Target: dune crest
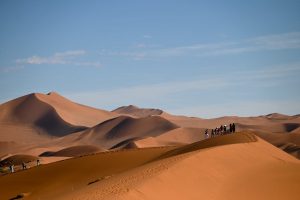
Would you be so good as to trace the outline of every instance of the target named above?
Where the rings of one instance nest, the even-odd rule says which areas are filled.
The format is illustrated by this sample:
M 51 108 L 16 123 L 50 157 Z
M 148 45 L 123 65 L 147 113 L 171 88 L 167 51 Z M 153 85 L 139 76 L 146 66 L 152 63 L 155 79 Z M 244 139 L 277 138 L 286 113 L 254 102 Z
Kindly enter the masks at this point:
M 133 105 L 128 105 L 130 106 L 123 106 L 111 111 L 115 113 L 129 115 L 135 117 L 145 117 L 155 115 L 160 115 L 164 112 L 163 111 L 159 109 L 141 108 L 138 107 Z
M 178 126 L 159 116 L 150 116 L 142 118 L 134 118 L 127 116 L 122 116 L 111 119 L 99 124 L 96 126 L 87 130 L 80 134 L 76 140 L 78 140 L 100 145 L 104 148 L 108 149 L 111 148 L 117 144 L 126 140 L 137 138 L 142 138 L 152 136 L 156 136 L 168 131 L 178 128 Z
M 96 146 L 88 145 L 76 145 L 78 146 L 73 146 L 65 148 L 55 152 L 45 152 L 40 155 L 40 156 L 51 157 L 49 156 L 58 157 L 75 157 L 82 156 L 90 154 L 95 154 L 93 153 L 102 152 L 106 150 L 100 148 Z
M 62 136 L 85 129 L 85 127 L 81 126 L 75 126 L 70 124 L 61 118 L 56 111 L 52 106 L 44 102 L 39 99 L 40 94 L 30 94 L 8 102 L 4 104 L 0 105 L 0 118 L 1 122 L 13 124 L 14 123 L 28 125 L 36 127 L 37 131 L 41 131 L 46 134 L 53 136 Z

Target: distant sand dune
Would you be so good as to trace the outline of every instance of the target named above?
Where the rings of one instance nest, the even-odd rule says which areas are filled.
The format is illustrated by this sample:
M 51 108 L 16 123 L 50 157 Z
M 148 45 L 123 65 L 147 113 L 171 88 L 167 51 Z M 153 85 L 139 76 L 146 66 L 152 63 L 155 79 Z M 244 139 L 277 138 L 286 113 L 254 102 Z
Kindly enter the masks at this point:
M 158 109 L 152 109 L 140 108 L 136 106 L 130 105 L 128 106 L 126 106 L 120 107 L 112 111 L 112 112 L 120 114 L 130 115 L 134 117 L 144 117 L 156 115 L 160 115 L 164 112 L 162 110 Z
M 140 138 L 135 138 L 131 140 L 125 141 L 122 142 L 115 146 L 118 146 L 116 147 L 131 148 L 141 148 L 152 147 L 171 146 L 175 146 L 187 144 L 191 143 L 205 139 L 204 134 L 205 130 L 204 129 L 194 128 L 177 128 L 163 133 L 157 136 L 152 137 Z
M 104 148 L 108 149 L 113 147 L 121 142 L 135 138 L 140 138 L 152 136 L 156 136 L 168 131 L 178 128 L 176 125 L 161 117 L 157 116 L 150 116 L 142 118 L 134 118 L 126 116 L 122 116 L 106 121 L 94 127 L 83 132 L 77 139 L 81 141 L 89 141 L 94 144 L 100 145 Z

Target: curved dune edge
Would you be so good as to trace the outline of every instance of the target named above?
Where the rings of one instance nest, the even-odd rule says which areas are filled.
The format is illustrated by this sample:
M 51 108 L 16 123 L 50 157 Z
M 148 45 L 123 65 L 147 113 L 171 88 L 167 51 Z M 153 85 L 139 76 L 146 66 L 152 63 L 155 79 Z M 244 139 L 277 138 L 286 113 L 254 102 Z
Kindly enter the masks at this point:
M 49 135 L 58 136 L 62 136 L 85 129 L 87 128 L 83 126 L 76 126 L 64 120 L 58 113 L 54 107 L 46 102 L 43 101 L 38 97 L 43 94 L 40 94 L 33 93 L 28 95 L 15 99 L 0 105 L 0 112 L 1 110 L 0 116 L 1 122 L 6 122 L 32 126 L 36 129 L 35 133 L 39 134 L 39 130 L 42 130 Z
M 95 108 L 80 104 L 74 102 L 62 96 L 55 92 L 51 92 L 46 95 L 45 94 L 37 93 L 35 94 L 38 99 L 54 108 L 58 115 L 67 122 L 75 126 L 83 126 L 90 127 L 94 126 L 99 123 L 107 120 L 117 116 L 117 115 L 111 112 Z
M 137 138 L 142 138 L 152 136 L 156 136 L 164 133 L 171 130 L 178 128 L 178 126 L 159 116 L 150 116 L 142 118 L 134 118 L 127 116 L 118 116 L 120 117 L 113 118 L 99 124 L 82 132 L 75 140 L 87 143 L 96 145 L 100 145 L 102 148 L 109 149 L 120 146 L 127 141 L 133 140 Z
M 257 138 L 254 134 L 246 132 L 241 132 L 243 133 L 237 133 L 211 138 L 201 141 L 186 145 L 183 146 L 170 151 L 158 158 L 159 159 L 165 158 L 190 152 L 195 151 L 202 149 L 225 145 L 243 143 L 256 142 Z
M 75 192 L 61 197 L 58 199 L 90 200 L 88 199 L 108 200 L 112 199 L 125 200 L 147 200 L 152 199 L 159 200 L 172 199 L 176 200 L 189 199 L 206 199 L 221 200 L 225 199 L 238 200 L 242 199 L 251 200 L 256 199 L 277 200 L 286 199 L 297 200 L 299 197 L 300 161 L 285 153 L 259 138 L 258 137 L 256 142 L 228 144 L 186 153 L 179 156 L 173 156 L 166 159 L 158 160 L 118 175 L 96 182 L 89 186 Z
M 96 146 L 90 145 L 76 145 L 78 146 L 73 146 L 61 149 L 61 150 L 54 152 L 45 152 L 38 156 L 47 157 L 75 157 L 87 155 L 105 151 L 105 150 L 100 148 Z
M 204 133 L 205 129 L 193 128 L 183 128 L 179 127 L 163 133 L 157 136 L 153 137 L 140 138 L 136 138 L 132 140 L 122 142 L 122 145 L 115 145 L 117 146 L 121 146 L 121 148 L 145 148 L 154 147 L 171 146 L 175 146 L 184 145 L 199 141 L 205 139 Z
M 242 143 L 255 141 L 249 133 L 238 133 L 234 134 L 210 139 L 209 140 L 195 143 L 178 148 L 174 147 L 167 147 L 125 150 L 110 152 L 105 152 L 93 155 L 85 156 L 57 162 L 37 167 L 0 177 L 0 193 L 7 199 L 12 198 L 22 192 L 27 192 L 31 194 L 28 198 L 55 199 L 64 195 L 70 194 L 74 192 L 74 187 L 77 190 L 86 188 L 89 183 L 99 179 L 101 180 L 105 177 L 110 176 L 117 176 L 118 173 L 129 171 L 137 167 L 142 166 L 148 163 L 153 163 L 154 160 L 160 162 L 166 158 L 174 158 L 178 155 L 192 152 L 203 148 L 216 147 L 222 145 L 242 142 Z M 230 142 L 230 138 L 234 141 L 235 142 Z

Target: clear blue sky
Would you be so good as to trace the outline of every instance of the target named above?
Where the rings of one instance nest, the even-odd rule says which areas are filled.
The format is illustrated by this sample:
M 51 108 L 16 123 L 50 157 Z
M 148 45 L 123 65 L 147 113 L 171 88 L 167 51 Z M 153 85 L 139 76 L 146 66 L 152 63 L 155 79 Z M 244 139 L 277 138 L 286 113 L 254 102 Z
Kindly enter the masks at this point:
M 112 109 L 123 105 L 134 104 L 139 106 L 160 108 L 172 113 L 204 117 L 214 117 L 226 115 L 235 115 L 248 116 L 279 112 L 287 114 L 300 114 L 300 1 L 285 0 L 219 1 L 210 0 L 204 1 L 189 0 L 175 1 L 130 1 L 87 1 L 65 0 L 33 1 L 1 0 L 0 5 L 0 103 L 33 92 L 45 93 L 55 91 L 75 101 L 104 109 Z

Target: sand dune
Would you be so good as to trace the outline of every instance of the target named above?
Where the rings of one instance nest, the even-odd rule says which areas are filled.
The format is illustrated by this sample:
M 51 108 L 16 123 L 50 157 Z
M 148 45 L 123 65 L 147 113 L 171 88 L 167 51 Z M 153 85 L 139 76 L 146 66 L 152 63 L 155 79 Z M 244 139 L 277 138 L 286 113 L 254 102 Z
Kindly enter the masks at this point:
M 228 199 L 236 200 L 243 199 L 295 199 L 299 199 L 300 162 L 287 154 L 279 150 L 260 139 L 255 138 L 253 135 L 246 133 L 215 138 L 182 147 L 170 151 L 166 153 L 168 159 L 161 160 L 161 157 L 155 162 L 149 164 L 115 176 L 110 179 L 101 181 L 67 196 L 63 198 L 82 199 L 119 199 L 123 200 L 164 199 Z
M 27 154 L 37 156 L 45 152 L 56 153 L 60 150 L 74 146 L 91 145 L 101 149 L 141 148 L 148 147 L 183 145 L 205 139 L 203 133 L 206 128 L 214 128 L 223 124 L 236 123 L 238 131 L 247 131 L 254 132 L 261 137 L 276 146 L 295 156 L 299 156 L 299 151 L 300 131 L 300 116 L 291 116 L 274 113 L 265 116 L 249 117 L 243 117 L 229 116 L 212 119 L 205 119 L 193 117 L 179 116 L 172 115 L 158 109 L 151 109 L 139 108 L 135 106 L 123 106 L 111 112 L 97 109 L 81 105 L 73 102 L 55 93 L 44 94 L 34 93 L 16 99 L 0 105 L 0 157 L 17 154 Z M 79 151 L 85 154 L 85 148 L 78 148 L 80 149 L 76 155 L 80 155 Z M 50 161 L 50 157 L 46 158 Z
M 42 133 L 54 136 L 61 136 L 76 132 L 85 128 L 86 127 L 72 125 L 60 117 L 52 106 L 39 100 L 39 94 L 31 94 L 8 102 L 0 106 L 0 119 L 2 123 L 10 123 L 23 124 L 35 128 L 37 132 L 42 132 Z
M 52 92 L 47 95 L 41 94 L 36 94 L 39 99 L 44 102 L 50 105 L 55 109 L 59 116 L 67 122 L 73 125 L 80 126 L 84 126 L 91 127 L 96 125 L 106 120 L 117 116 L 117 115 L 111 112 L 99 109 L 94 108 L 76 103 L 73 102 L 67 99 L 55 92 Z
M 152 136 L 156 136 L 168 131 L 172 130 L 179 127 L 165 119 L 158 116 L 150 116 L 142 118 L 134 118 L 127 116 L 121 116 L 116 118 L 108 120 L 102 123 L 101 123 L 94 127 L 85 131 L 76 138 L 76 141 L 80 140 L 80 141 L 93 144 L 99 145 L 103 148 L 108 149 L 112 147 L 121 142 L 132 139 L 141 138 Z
M 107 178 L 116 174 L 130 169 L 150 161 L 160 155 L 169 150 L 169 148 L 152 148 L 154 149 L 132 150 L 113 152 L 108 152 L 66 160 L 37 167 L 4 176 L 0 176 L 0 190 L 1 198 L 8 199 L 15 197 L 22 193 L 29 193 L 28 199 L 56 199 L 64 195 L 83 187 L 87 187 L 92 182 Z
M 83 200 L 92 199 L 158 199 L 277 199 L 298 199 L 298 192 L 300 176 L 300 161 L 249 133 L 238 133 L 210 139 L 178 147 L 171 147 L 136 149 L 107 152 L 71 159 L 37 167 L 0 177 L 0 193 L 4 199 L 13 198 L 25 193 L 28 199 L 79 199 Z
M 126 106 L 120 107 L 112 111 L 112 112 L 120 114 L 129 115 L 135 117 L 145 117 L 155 115 L 160 115 L 164 112 L 162 110 L 158 109 L 154 109 L 140 108 L 136 106 L 130 105 L 128 106 Z
M 127 200 L 144 199 L 242 199 L 298 199 L 299 195 L 298 191 L 300 176 L 300 164 L 281 152 L 275 150 L 263 141 L 259 141 L 254 143 L 229 145 L 209 149 L 191 154 L 184 159 L 170 166 L 165 170 L 158 174 L 142 182 L 129 184 L 129 188 L 126 192 L 120 193 L 117 199 Z M 109 195 L 106 199 L 110 199 L 113 195 Z M 88 196 L 93 196 L 90 192 Z M 80 196 L 79 199 L 84 196 Z
M 298 142 L 296 142 L 300 140 L 300 134 L 292 134 L 299 132 L 300 123 L 300 119 L 298 115 L 292 116 L 285 115 L 277 113 L 273 113 L 265 116 L 249 117 L 242 117 L 230 116 L 211 119 L 205 119 L 193 117 L 179 116 L 172 115 L 164 112 L 161 116 L 177 125 L 181 127 L 202 128 L 213 128 L 218 127 L 223 124 L 229 124 L 234 122 L 236 125 L 237 131 L 248 131 L 255 132 L 259 136 L 276 146 L 284 150 L 287 150 L 286 152 L 292 152 L 286 149 L 281 147 L 288 145 L 291 146 L 299 146 Z M 291 155 L 299 155 L 299 152 L 295 152 Z
M 178 128 L 171 130 L 161 134 L 155 137 L 148 137 L 141 139 L 135 138 L 134 140 L 124 141 L 120 144 L 116 145 L 116 147 L 123 148 L 139 148 L 154 147 L 171 146 L 182 145 L 191 143 L 199 141 L 205 139 L 205 138 L 204 134 L 205 130 L 197 128 Z

